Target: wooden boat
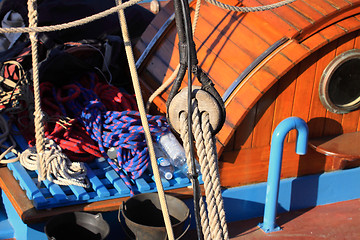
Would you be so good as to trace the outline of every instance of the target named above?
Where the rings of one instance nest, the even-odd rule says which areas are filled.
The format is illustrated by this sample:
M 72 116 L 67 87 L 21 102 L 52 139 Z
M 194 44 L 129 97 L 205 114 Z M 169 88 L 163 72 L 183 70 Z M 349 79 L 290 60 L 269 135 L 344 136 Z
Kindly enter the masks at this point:
M 340 111 L 336 112 L 331 103 L 327 103 L 322 98 L 330 98 L 324 89 L 332 70 L 325 70 L 331 67 L 336 68 L 344 62 L 335 62 L 338 56 L 350 59 L 351 52 L 358 48 L 357 4 L 353 2 L 347 4 L 342 1 L 297 1 L 289 5 L 269 11 L 254 13 L 238 13 L 224 10 L 206 3 L 201 6 L 195 37 L 200 67 L 209 74 L 226 105 L 227 114 L 225 125 L 217 135 L 217 150 L 220 156 L 221 181 L 223 186 L 230 187 L 266 181 L 272 132 L 281 121 L 291 116 L 297 116 L 305 120 L 309 127 L 309 136 L 310 140 L 359 131 L 359 109 Z M 177 65 L 178 54 L 176 29 L 171 27 L 158 39 L 156 45 L 150 49 L 145 49 L 152 38 L 170 16 L 173 10 L 170 3 L 153 21 L 136 46 L 139 53 L 146 51 L 152 52 L 140 66 L 140 74 L 146 90 L 151 94 L 173 71 Z M 304 159 L 295 153 L 294 148 L 296 134 L 291 132 L 287 138 L 284 147 L 284 163 L 281 177 L 286 178 L 338 170 L 342 164 L 337 155 L 322 153 L 311 148 Z M 153 101 L 160 111 L 166 112 L 165 103 L 169 90 Z M 356 155 L 349 164 L 345 168 L 358 166 L 359 160 Z M 243 6 L 257 6 L 257 1 L 244 1 Z M 237 1 L 225 1 L 231 5 L 236 5 Z M 261 1 L 262 5 L 272 1 Z
M 359 150 L 360 112 L 359 106 L 360 88 L 355 76 L 345 81 L 350 74 L 356 75 L 360 45 L 360 1 L 328 0 L 297 0 L 291 4 L 275 9 L 253 13 L 242 13 L 225 10 L 205 2 L 201 6 L 200 15 L 194 37 L 200 67 L 208 74 L 225 103 L 227 113 L 224 126 L 216 136 L 216 145 L 219 158 L 220 180 L 224 190 L 225 209 L 231 209 L 227 218 L 228 222 L 261 216 L 263 212 L 273 132 L 283 120 L 295 116 L 305 120 L 309 129 L 309 146 L 307 154 L 302 157 L 295 153 L 296 131 L 290 131 L 284 142 L 279 201 L 280 211 L 287 211 L 359 198 L 360 192 L 355 183 L 359 178 L 360 154 Z M 138 70 L 146 100 L 173 72 L 179 62 L 178 41 L 173 18 L 173 3 L 169 2 L 156 16 L 135 46 Z M 19 239 L 41 235 L 41 226 L 51 216 L 68 211 L 102 211 L 111 219 L 121 203 L 129 197 L 114 198 L 102 201 L 55 208 L 50 211 L 36 209 L 18 185 L 7 168 L 0 168 L 0 175 L 3 201 L 9 218 L 13 217 L 22 228 L 27 230 L 26 236 L 15 237 Z M 152 113 L 165 113 L 169 88 L 153 101 Z M 246 0 L 241 2 L 226 0 L 229 5 L 250 7 L 274 3 L 270 0 Z M 177 188 L 168 191 L 184 199 L 189 198 L 191 191 L 187 188 Z M 344 95 L 335 91 L 348 84 Z M 194 9 L 195 1 L 189 4 Z M 334 80 L 334 75 L 341 80 Z M 234 199 L 238 200 L 235 207 Z

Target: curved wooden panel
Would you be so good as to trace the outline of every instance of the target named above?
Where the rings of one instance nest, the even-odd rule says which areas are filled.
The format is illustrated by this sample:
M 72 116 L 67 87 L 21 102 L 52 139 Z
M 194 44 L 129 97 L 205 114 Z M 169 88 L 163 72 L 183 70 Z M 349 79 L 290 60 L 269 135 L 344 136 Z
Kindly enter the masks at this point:
M 328 111 L 321 104 L 318 94 L 318 87 L 321 74 L 329 62 L 336 56 L 350 49 L 359 48 L 360 10 L 360 0 L 298 0 L 293 3 L 280 8 L 262 12 L 250 13 L 240 13 L 223 10 L 207 3 L 202 5 L 195 35 L 195 40 L 200 66 L 214 82 L 216 88 L 225 101 L 227 113 L 225 124 L 217 136 L 217 149 L 221 156 L 221 180 L 224 187 L 266 181 L 271 135 L 276 126 L 287 117 L 298 116 L 307 121 L 310 129 L 310 137 L 318 137 L 360 130 L 360 111 L 356 110 L 347 114 L 335 114 Z M 140 73 L 145 90 L 149 94 L 169 77 L 178 64 L 177 33 L 173 26 L 159 43 Z M 306 159 L 298 157 L 294 151 L 295 132 L 290 132 L 285 145 L 284 154 L 287 160 L 283 166 L 282 178 L 333 170 L 333 159 L 312 151 L 306 155 Z M 165 103 L 169 90 L 153 101 L 160 112 L 166 112 Z M 256 6 L 277 2 L 273 0 L 246 0 L 241 2 L 245 6 Z M 236 0 L 229 0 L 225 2 L 234 5 L 239 4 Z

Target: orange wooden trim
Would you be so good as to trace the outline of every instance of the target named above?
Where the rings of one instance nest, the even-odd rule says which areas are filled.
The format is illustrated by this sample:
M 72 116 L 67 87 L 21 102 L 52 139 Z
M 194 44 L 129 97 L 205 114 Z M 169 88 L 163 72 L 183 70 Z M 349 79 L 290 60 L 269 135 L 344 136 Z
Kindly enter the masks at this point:
M 353 4 L 335 11 L 332 13 L 327 15 L 323 18 L 311 25 L 306 28 L 303 29 L 298 35 L 294 36 L 294 38 L 301 42 L 311 37 L 311 36 L 336 23 L 352 16 L 359 14 L 360 10 L 359 5 L 360 5 L 360 1 L 357 1 L 353 3 Z
M 320 35 L 330 36 L 326 32 L 332 33 L 330 37 L 332 41 L 359 29 L 360 28 L 360 24 L 345 32 L 335 25 L 332 25 L 307 39 L 304 42 L 300 43 L 295 40 L 290 40 L 284 44 L 276 51 L 269 56 L 248 75 L 244 81 L 243 86 L 248 81 L 252 82 L 255 87 L 263 94 L 265 92 L 287 72 L 296 64 L 311 54 L 330 41 Z M 247 96 L 247 105 L 242 106 L 245 108 L 251 109 L 259 98 L 260 98 L 261 94 L 258 96 Z M 232 112 L 232 118 L 236 118 L 240 119 L 235 124 L 237 127 L 245 117 L 240 115 L 243 112 Z M 226 107 L 229 108 L 233 103 L 233 99 L 237 98 L 237 89 L 226 103 Z M 233 135 L 236 129 L 232 129 L 230 132 L 220 131 L 221 134 L 230 136 Z M 322 40 L 320 44 L 309 45 L 308 43 L 311 42 L 312 38 L 316 38 L 316 41 Z M 221 143 L 226 146 L 230 137 L 226 138 L 218 138 L 226 141 Z M 283 54 L 284 61 L 280 61 L 277 59 L 281 58 L 281 54 Z M 295 55 L 291 55 L 296 48 L 300 50 L 295 53 Z M 269 73 L 264 80 L 264 72 Z M 290 57 L 286 56 L 290 53 Z M 290 51 L 286 48 L 292 49 Z M 238 96 L 240 98 L 243 96 Z M 346 21 L 347 19 L 342 20 Z

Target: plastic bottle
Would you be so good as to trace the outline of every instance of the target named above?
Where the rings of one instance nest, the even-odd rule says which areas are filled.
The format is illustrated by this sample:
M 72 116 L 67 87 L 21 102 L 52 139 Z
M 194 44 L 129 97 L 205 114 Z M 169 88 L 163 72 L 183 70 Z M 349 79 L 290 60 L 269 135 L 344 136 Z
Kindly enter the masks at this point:
M 176 138 L 172 132 L 169 132 L 163 135 L 159 136 L 158 135 L 157 141 L 166 154 L 169 156 L 170 163 L 186 175 L 188 174 L 188 167 L 186 159 L 186 155 L 185 151 L 183 147 Z M 197 161 L 195 161 L 195 165 L 197 173 L 200 173 L 200 166 Z
M 174 167 L 169 160 L 169 158 L 167 155 L 161 148 L 158 143 L 154 143 L 154 149 L 157 161 L 160 177 L 168 180 L 173 179 Z

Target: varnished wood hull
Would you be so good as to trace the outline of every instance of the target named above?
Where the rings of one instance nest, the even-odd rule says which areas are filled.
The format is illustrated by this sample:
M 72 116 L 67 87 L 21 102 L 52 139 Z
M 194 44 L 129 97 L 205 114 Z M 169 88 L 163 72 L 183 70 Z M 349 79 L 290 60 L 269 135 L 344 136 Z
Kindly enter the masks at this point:
M 360 109 L 344 114 L 334 114 L 323 106 L 319 98 L 319 82 L 324 69 L 335 57 L 348 50 L 360 48 L 360 1 L 325 0 L 298 0 L 290 5 L 268 11 L 253 13 L 238 13 L 224 10 L 206 3 L 202 4 L 195 36 L 195 41 L 200 65 L 208 74 L 215 84 L 216 88 L 225 101 L 227 116 L 224 127 L 217 135 L 217 148 L 220 158 L 220 166 L 221 182 L 223 186 L 230 187 L 266 181 L 269 160 L 271 136 L 277 125 L 287 117 L 297 116 L 305 120 L 309 127 L 309 139 L 351 132 L 360 131 Z M 171 75 L 179 62 L 176 29 L 173 24 L 157 43 L 139 69 L 146 97 Z M 333 157 L 323 155 L 310 148 L 307 154 L 301 157 L 295 153 L 296 132 L 292 130 L 286 139 L 284 146 L 284 157 L 281 177 L 285 178 L 338 170 L 338 164 Z M 173 5 L 171 1 L 165 9 L 161 11 L 148 28 L 136 46 L 139 57 L 158 30 L 173 12 Z M 166 112 L 165 103 L 169 89 L 153 101 L 159 112 Z M 250 0 L 241 2 L 245 6 L 256 6 L 275 2 Z M 359 161 L 355 161 L 347 167 L 359 166 Z M 225 3 L 235 5 L 239 2 L 230 0 Z

